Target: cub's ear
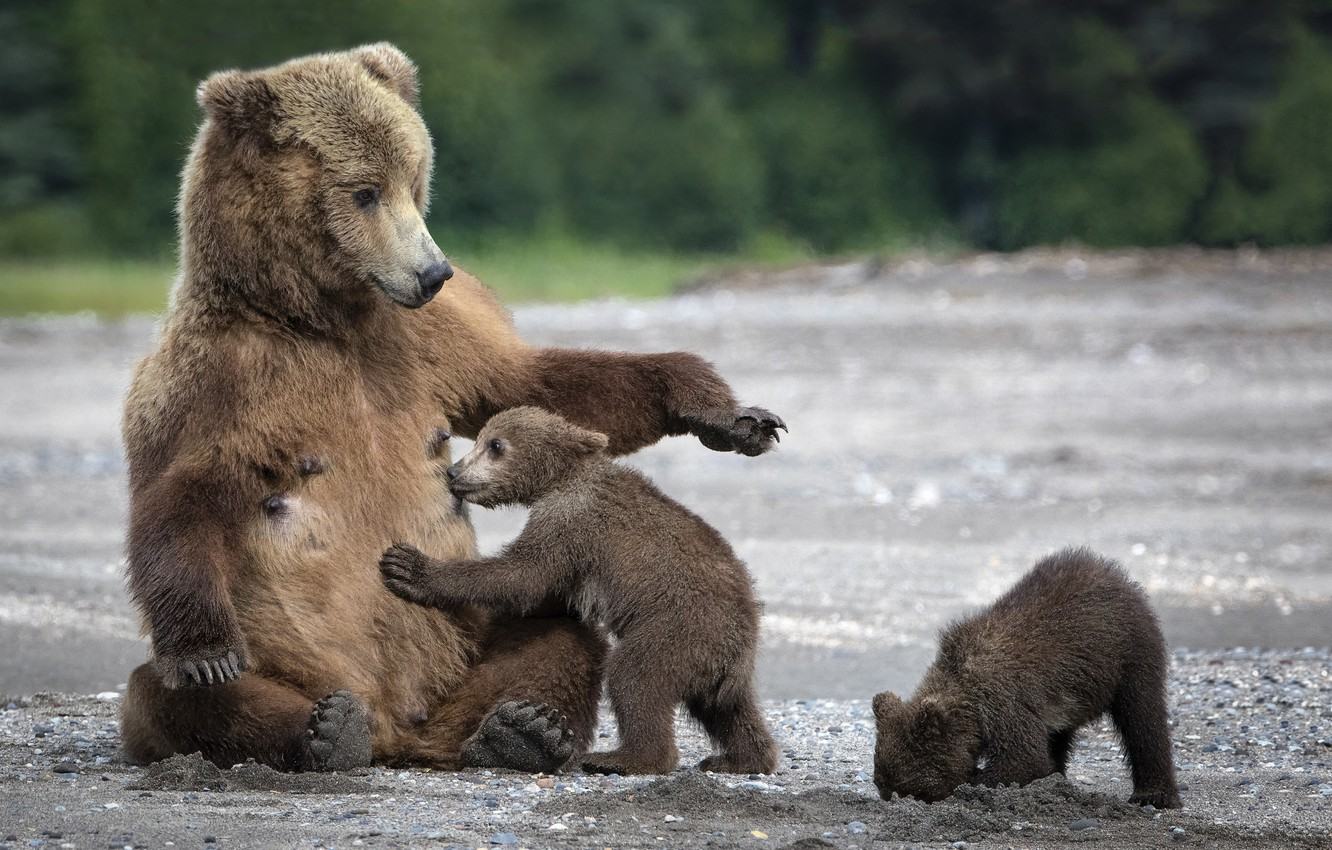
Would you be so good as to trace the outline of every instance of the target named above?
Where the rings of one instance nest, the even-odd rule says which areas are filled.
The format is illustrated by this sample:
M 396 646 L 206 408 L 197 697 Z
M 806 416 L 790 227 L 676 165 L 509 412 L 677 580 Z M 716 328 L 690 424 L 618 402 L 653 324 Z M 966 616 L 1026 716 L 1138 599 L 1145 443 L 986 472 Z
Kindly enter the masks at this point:
M 414 63 L 397 47 L 387 42 L 381 42 L 356 49 L 352 54 L 366 69 L 374 77 L 387 85 L 401 96 L 406 102 L 414 107 L 419 107 L 419 87 L 418 72 Z
M 277 97 L 268 83 L 259 73 L 230 70 L 213 73 L 199 85 L 196 92 L 197 101 L 211 119 L 239 131 L 268 129 L 276 116 Z
M 895 694 L 891 692 L 882 692 L 875 696 L 872 703 L 874 716 L 880 721 L 886 721 L 901 710 L 903 706 L 901 699 Z
M 936 737 L 944 735 L 948 730 L 950 722 L 947 710 L 936 699 L 928 698 L 921 699 L 916 708 L 912 723 L 912 727 L 916 734 L 928 737 Z
M 605 450 L 608 446 L 609 440 L 605 434 L 570 424 L 570 439 L 573 444 L 581 453 L 590 454 Z

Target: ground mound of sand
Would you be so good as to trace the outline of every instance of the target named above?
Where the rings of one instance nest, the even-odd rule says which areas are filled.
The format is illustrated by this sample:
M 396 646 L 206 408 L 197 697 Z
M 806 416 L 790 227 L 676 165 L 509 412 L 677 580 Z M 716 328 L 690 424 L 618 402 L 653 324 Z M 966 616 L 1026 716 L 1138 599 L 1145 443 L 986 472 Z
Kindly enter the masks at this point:
M 284 773 L 252 761 L 223 770 L 195 753 L 188 755 L 177 755 L 150 765 L 140 779 L 128 786 L 129 790 L 154 791 L 271 791 L 302 794 L 336 794 L 370 792 L 376 789 L 364 778 L 352 774 Z

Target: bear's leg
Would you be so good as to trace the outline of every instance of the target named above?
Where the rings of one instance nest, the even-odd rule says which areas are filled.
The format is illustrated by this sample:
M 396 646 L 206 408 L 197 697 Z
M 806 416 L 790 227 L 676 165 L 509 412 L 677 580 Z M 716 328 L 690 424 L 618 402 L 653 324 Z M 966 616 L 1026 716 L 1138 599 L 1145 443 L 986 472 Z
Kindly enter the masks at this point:
M 1181 805 L 1174 775 L 1172 749 L 1165 698 L 1165 671 L 1162 665 L 1134 665 L 1127 671 L 1111 704 L 1110 714 L 1124 744 L 1135 790 L 1129 801 L 1139 805 L 1152 805 L 1157 808 L 1177 808 Z
M 1050 756 L 1056 772 L 1065 773 L 1068 759 L 1075 740 L 1077 729 L 1050 732 L 1048 740 L 1049 744 Z
M 679 755 L 674 736 L 675 709 L 680 700 L 678 688 L 667 671 L 662 671 L 662 660 L 659 654 L 623 640 L 612 654 L 607 670 L 608 690 L 616 718 L 620 744 L 616 750 L 589 753 L 583 760 L 583 770 L 594 773 L 641 774 L 670 773 L 678 766 Z
M 128 759 L 136 763 L 149 763 L 177 754 L 197 753 L 224 768 L 251 759 L 281 770 L 337 770 L 369 765 L 371 752 L 368 723 L 364 708 L 351 694 L 339 691 L 315 703 L 283 684 L 251 674 L 229 683 L 205 687 L 166 688 L 154 666 L 145 663 L 131 673 L 121 715 L 123 745 Z
M 496 767 L 532 772 L 554 772 L 588 746 L 595 728 L 601 689 L 601 670 L 606 648 L 603 636 L 567 616 L 496 621 L 478 661 L 430 719 L 421 734 L 419 751 L 403 755 L 405 761 L 448 769 L 467 767 Z
M 777 764 L 777 749 L 751 687 L 745 682 L 737 697 L 726 701 L 723 695 L 728 689 L 724 685 L 720 692 L 689 700 L 687 704 L 690 712 L 700 723 L 710 738 L 720 746 L 722 752 L 704 758 L 698 765 L 700 770 L 722 773 L 773 773 Z

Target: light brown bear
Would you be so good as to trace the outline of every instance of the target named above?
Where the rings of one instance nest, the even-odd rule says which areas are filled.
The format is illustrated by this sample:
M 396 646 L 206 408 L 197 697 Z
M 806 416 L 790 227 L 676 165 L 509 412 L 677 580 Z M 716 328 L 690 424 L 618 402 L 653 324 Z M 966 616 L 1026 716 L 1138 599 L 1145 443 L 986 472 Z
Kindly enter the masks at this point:
M 308 57 L 256 72 L 219 72 L 201 84 L 197 97 L 206 114 L 185 168 L 180 203 L 181 267 L 157 349 L 137 368 L 122 425 L 129 468 L 128 586 L 152 641 L 152 660 L 132 673 L 121 717 L 126 753 L 140 763 L 195 750 L 222 766 L 250 759 L 285 769 L 336 769 L 378 761 L 452 768 L 477 764 L 552 771 L 588 741 L 595 719 L 605 641 L 567 615 L 504 620 L 465 606 L 439 612 L 403 602 L 383 587 L 376 567 L 381 551 L 395 540 L 412 539 L 447 557 L 475 555 L 474 530 L 446 489 L 450 431 L 471 436 L 497 410 L 534 403 L 607 435 L 611 454 L 629 453 L 666 435 L 694 434 L 709 448 L 757 455 L 771 447 L 780 419 L 761 409 L 739 407 L 726 383 L 701 358 L 681 353 L 642 355 L 528 347 L 488 290 L 463 271 L 455 274 L 424 225 L 433 147 L 417 108 L 416 68 L 397 48 L 385 44 Z
M 778 753 L 754 693 L 753 676 L 759 637 L 759 607 L 747 569 L 721 535 L 705 521 L 661 492 L 642 474 L 605 458 L 606 436 L 579 427 L 548 411 L 520 406 L 499 413 L 485 424 L 472 451 L 446 472 L 454 495 L 487 508 L 518 503 L 532 508 L 522 533 L 493 558 L 437 560 L 404 543 L 387 550 L 379 565 L 386 585 L 404 599 L 437 608 L 472 604 L 525 614 L 554 596 L 588 620 L 602 623 L 618 639 L 607 663 L 607 686 L 621 737 L 618 749 L 587 754 L 582 767 L 591 773 L 670 773 L 679 761 L 673 727 L 677 708 L 682 702 L 720 750 L 698 764 L 702 770 L 733 773 L 772 773 Z

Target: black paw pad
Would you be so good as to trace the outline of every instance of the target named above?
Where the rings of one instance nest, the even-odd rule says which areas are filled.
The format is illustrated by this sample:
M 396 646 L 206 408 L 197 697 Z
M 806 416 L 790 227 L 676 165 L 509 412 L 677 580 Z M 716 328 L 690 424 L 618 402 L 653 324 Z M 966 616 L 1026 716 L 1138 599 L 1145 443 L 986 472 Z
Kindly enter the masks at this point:
M 502 704 L 488 715 L 476 733 L 462 746 L 462 761 L 465 766 L 506 768 L 531 773 L 556 771 L 566 763 L 573 754 L 574 736 L 564 715 L 550 706 L 524 701 L 509 701 Z
M 368 766 L 371 761 L 371 743 L 367 712 L 361 702 L 348 691 L 339 690 L 317 702 L 312 712 L 306 734 L 306 769 L 319 772 L 342 771 Z

